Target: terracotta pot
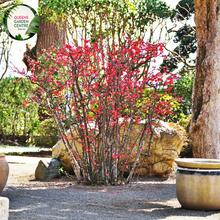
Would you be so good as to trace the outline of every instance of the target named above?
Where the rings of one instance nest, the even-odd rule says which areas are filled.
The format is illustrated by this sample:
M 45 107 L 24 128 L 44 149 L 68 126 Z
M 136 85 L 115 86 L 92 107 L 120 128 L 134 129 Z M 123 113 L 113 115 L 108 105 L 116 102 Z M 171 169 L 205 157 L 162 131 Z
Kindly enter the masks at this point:
M 9 171 L 9 167 L 7 162 L 5 158 L 5 155 L 0 155 L 0 194 L 1 194 L 6 184 L 8 177 Z
M 179 201 L 183 208 L 189 209 L 202 210 L 220 210 L 220 160 L 212 159 L 207 159 L 183 158 L 181 159 L 176 159 L 175 161 L 178 166 L 176 178 L 176 191 L 177 197 Z

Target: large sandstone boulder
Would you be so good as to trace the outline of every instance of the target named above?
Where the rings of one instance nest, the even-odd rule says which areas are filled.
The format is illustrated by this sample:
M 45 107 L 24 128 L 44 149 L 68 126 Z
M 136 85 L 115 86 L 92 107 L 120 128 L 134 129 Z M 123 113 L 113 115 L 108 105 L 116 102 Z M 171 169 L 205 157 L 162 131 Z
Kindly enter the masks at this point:
M 145 157 L 141 170 L 140 169 L 140 164 L 137 166 L 136 171 L 138 174 L 140 170 L 140 176 L 146 176 L 144 175 L 153 176 L 167 176 L 173 170 L 174 162 L 175 158 L 178 158 L 178 154 L 179 155 L 183 145 L 183 136 L 175 129 L 170 127 L 169 124 L 162 121 L 157 121 L 159 122 L 155 125 L 154 134 L 150 150 L 150 157 Z M 130 163 L 133 164 L 135 160 L 135 155 L 130 159 Z M 144 151 L 147 150 L 147 144 L 143 147 Z M 133 151 L 134 153 L 138 149 L 136 145 Z M 141 129 L 137 126 L 136 131 L 140 130 Z M 181 130 L 180 126 L 176 125 L 176 127 L 180 127 L 177 129 Z M 173 123 L 171 127 L 174 127 Z M 142 158 L 143 156 L 139 157 Z
M 179 155 L 183 145 L 183 136 L 177 130 L 181 131 L 181 133 L 184 133 L 180 126 L 172 124 L 172 129 L 169 124 L 159 120 L 155 127 L 154 131 L 155 133 L 152 140 L 151 148 L 150 152 L 151 156 L 144 159 L 141 170 L 140 169 L 140 163 L 137 167 L 135 171 L 138 174 L 140 170 L 140 176 L 147 176 L 145 175 L 154 176 L 165 176 L 169 174 L 173 169 L 174 161 Z M 69 158 L 68 153 L 61 139 L 52 149 L 52 157 L 58 158 L 62 165 L 64 170 L 69 173 L 73 173 L 73 169 Z M 137 124 L 135 127 L 135 133 L 131 134 L 131 139 L 136 140 L 136 134 L 142 130 L 141 124 Z M 134 154 L 130 161 L 130 165 L 134 164 L 137 149 L 136 145 L 133 150 Z M 81 152 L 82 151 L 81 144 L 76 140 L 77 149 Z M 147 150 L 148 142 L 149 135 L 143 148 L 145 150 Z M 70 132 L 66 135 L 70 138 Z M 176 127 L 177 129 L 173 128 Z
M 52 150 L 52 158 L 56 158 L 61 162 L 63 169 L 64 170 L 68 173 L 72 174 L 74 173 L 70 158 L 69 157 L 68 153 L 64 144 L 61 138 L 53 147 Z M 75 139 L 75 143 L 79 152 L 81 153 L 82 152 L 82 148 L 81 145 L 77 139 Z M 70 139 L 71 139 L 71 135 L 70 131 L 67 131 L 67 135 L 66 136 Z

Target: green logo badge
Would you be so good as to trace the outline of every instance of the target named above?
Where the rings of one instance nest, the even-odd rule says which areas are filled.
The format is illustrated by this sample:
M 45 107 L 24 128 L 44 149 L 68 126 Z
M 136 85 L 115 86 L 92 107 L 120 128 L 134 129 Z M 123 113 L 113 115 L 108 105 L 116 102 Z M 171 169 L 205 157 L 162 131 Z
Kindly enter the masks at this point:
M 27 5 L 23 4 L 22 4 L 11 7 L 7 12 L 6 12 L 3 20 L 6 33 L 12 38 L 16 40 L 25 40 L 29 39 L 34 36 L 37 32 L 39 27 L 39 17 L 35 10 L 31 7 Z

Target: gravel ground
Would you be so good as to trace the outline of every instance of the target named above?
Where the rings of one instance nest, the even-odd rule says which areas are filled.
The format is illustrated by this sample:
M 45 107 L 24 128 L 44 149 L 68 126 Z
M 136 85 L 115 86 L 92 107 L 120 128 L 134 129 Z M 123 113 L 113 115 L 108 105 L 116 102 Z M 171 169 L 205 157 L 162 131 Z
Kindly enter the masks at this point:
M 139 220 L 143 219 L 150 220 L 155 219 L 180 220 L 185 219 L 189 220 L 194 219 L 220 220 L 220 212 L 216 211 L 196 211 L 183 209 L 178 202 L 175 191 L 175 178 L 164 179 L 160 178 L 143 178 L 136 184 L 115 187 L 111 186 L 102 186 L 98 187 L 81 185 L 77 185 L 74 180 L 70 180 L 65 177 L 48 181 L 35 181 L 34 174 L 39 158 L 32 158 L 11 156 L 6 158 L 9 164 L 10 169 L 10 173 L 7 185 L 1 196 L 8 197 L 10 201 L 10 213 L 9 220 L 19 219 L 20 220 L 57 220 L 66 219 L 68 220 L 75 219 L 79 220 L 84 219 L 90 220 L 109 219 L 131 219 Z

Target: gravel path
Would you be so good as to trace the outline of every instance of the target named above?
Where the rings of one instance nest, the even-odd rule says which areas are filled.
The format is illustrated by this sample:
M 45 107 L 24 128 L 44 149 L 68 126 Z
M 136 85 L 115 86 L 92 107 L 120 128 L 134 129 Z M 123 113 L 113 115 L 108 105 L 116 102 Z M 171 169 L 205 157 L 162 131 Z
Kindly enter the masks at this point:
M 195 219 L 220 220 L 220 212 L 216 211 L 198 211 L 182 209 L 176 197 L 175 188 L 175 179 L 173 178 L 166 180 L 158 178 L 146 178 L 142 179 L 136 184 L 125 186 L 111 187 L 113 186 L 92 187 L 81 185 L 77 185 L 74 180 L 69 180 L 64 177 L 63 178 L 50 181 L 38 181 L 34 180 L 34 173 L 39 159 L 34 158 L 14 157 L 6 157 L 9 163 L 10 171 L 9 179 L 6 187 L 1 195 L 9 198 L 10 202 L 10 213 L 9 220 L 19 219 L 20 220 L 58 220 L 65 219 L 69 220 L 74 219 L 80 220 L 81 219 L 93 220 L 106 219 L 130 219 L 141 220 L 163 219 L 170 220 Z

